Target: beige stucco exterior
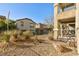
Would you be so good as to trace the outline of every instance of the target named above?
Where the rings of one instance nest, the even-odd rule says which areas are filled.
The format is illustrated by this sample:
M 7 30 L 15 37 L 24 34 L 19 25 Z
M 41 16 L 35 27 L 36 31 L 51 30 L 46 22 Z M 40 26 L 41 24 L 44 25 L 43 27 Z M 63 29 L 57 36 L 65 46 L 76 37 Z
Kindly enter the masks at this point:
M 65 9 L 72 6 L 77 6 L 75 4 L 71 3 L 55 3 L 54 6 L 54 38 L 57 39 L 58 35 L 58 28 L 59 30 L 58 25 L 60 22 L 62 26 L 62 22 L 66 23 L 70 23 L 74 22 L 75 23 L 76 10 L 75 8 L 68 10 L 64 11 L 64 9 Z M 59 13 L 58 14 L 59 8 L 59 6 L 62 11 Z
M 64 19 L 71 18 L 75 17 L 75 11 L 76 13 L 75 9 L 71 9 L 73 10 L 66 11 L 61 13 L 57 15 L 57 19 L 59 20 Z
M 54 4 L 54 39 L 57 39 L 57 35 L 58 25 L 57 14 L 58 8 L 58 4 Z
M 61 29 L 61 31 L 62 31 L 62 24 L 66 24 L 69 25 L 71 23 L 75 25 L 74 29 L 75 27 L 75 38 L 77 41 L 77 50 L 79 54 L 79 3 L 55 3 L 54 6 L 54 39 L 57 39 L 58 37 L 58 30 Z M 72 7 L 72 6 L 74 7 L 68 10 L 64 11 L 66 7 L 67 8 L 68 8 Z M 59 13 L 58 12 L 59 8 L 58 10 L 59 6 L 62 11 Z M 59 29 L 58 27 L 59 23 L 61 25 Z M 62 34 L 62 32 L 61 32 L 59 33 L 61 33 L 61 37 L 63 37 Z
M 79 3 L 76 3 L 76 23 L 75 21 L 76 26 L 75 31 L 76 31 L 76 35 L 77 45 L 77 50 L 79 55 Z

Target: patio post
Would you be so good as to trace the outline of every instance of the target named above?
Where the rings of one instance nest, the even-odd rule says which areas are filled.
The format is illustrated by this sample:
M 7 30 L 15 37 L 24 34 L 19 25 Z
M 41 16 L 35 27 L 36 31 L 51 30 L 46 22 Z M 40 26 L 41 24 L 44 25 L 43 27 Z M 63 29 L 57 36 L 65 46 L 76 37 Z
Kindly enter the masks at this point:
M 57 19 L 58 9 L 58 3 L 55 3 L 54 6 L 54 39 L 57 39 L 58 29 L 58 23 Z
M 75 27 L 76 27 L 75 30 L 76 34 L 77 46 L 77 51 L 79 55 L 79 3 L 76 3 L 76 16 Z

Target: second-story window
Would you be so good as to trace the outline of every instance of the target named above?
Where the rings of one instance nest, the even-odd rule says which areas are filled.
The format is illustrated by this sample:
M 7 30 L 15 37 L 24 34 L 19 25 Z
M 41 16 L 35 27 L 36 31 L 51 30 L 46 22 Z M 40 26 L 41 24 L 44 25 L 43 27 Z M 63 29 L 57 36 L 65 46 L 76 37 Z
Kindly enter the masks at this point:
M 65 11 L 71 10 L 76 8 L 76 6 L 74 4 L 73 6 L 65 7 L 64 10 Z
M 74 5 L 70 6 L 66 6 L 62 8 L 59 4 L 58 6 L 58 14 L 60 14 L 62 12 L 74 9 L 76 9 L 76 6 Z
M 58 6 L 58 13 L 59 15 L 62 11 L 63 10 L 59 7 L 61 6 Z

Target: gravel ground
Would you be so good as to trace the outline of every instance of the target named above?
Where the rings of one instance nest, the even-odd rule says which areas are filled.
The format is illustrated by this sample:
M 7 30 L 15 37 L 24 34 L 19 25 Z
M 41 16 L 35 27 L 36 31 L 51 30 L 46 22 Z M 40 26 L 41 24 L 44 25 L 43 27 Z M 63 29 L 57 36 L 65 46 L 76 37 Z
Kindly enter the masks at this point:
M 46 44 L 42 43 L 31 47 L 22 47 L 14 46 L 10 46 L 5 49 L 5 51 L 0 51 L 0 56 L 55 56 L 60 55 L 58 54 L 57 53 L 54 48 L 51 44 Z M 73 49 L 73 51 L 65 53 L 60 54 L 61 55 L 65 55 L 69 56 L 70 54 L 70 56 L 75 55 L 77 55 L 76 49 Z
M 72 56 L 76 55 L 77 56 L 78 55 L 76 49 L 77 48 L 72 48 L 72 51 L 64 53 L 58 54 L 56 50 L 55 49 L 51 43 L 50 45 L 50 41 L 46 39 L 46 42 L 48 43 L 39 43 L 30 47 L 22 46 L 17 46 L 9 44 L 9 45 L 3 52 L 1 48 L 0 50 L 0 56 Z M 60 42 L 56 43 L 59 44 L 60 44 Z M 44 40 L 46 37 L 45 35 L 45 37 Z M 43 35 L 43 37 L 44 37 L 44 36 Z M 52 43 L 53 43 L 53 42 L 52 41 Z M 28 42 L 28 44 L 29 44 L 29 43 Z M 63 43 L 62 42 L 62 44 L 63 44 Z

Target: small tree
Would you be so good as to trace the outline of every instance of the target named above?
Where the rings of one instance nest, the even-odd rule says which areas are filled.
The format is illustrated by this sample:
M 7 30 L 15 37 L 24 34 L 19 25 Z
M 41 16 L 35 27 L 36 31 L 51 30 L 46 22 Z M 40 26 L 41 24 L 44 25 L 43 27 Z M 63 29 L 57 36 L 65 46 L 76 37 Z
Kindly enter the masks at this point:
M 6 26 L 7 26 L 5 22 L 1 21 L 0 22 L 0 31 L 6 30 Z
M 5 22 L 7 25 L 9 29 L 10 30 L 15 29 L 16 25 L 15 27 L 15 21 L 11 20 L 6 21 L 8 20 L 5 21 Z
M 53 30 L 53 21 L 54 17 L 50 16 L 51 17 L 47 17 L 45 20 L 45 25 L 46 23 L 49 29 L 50 27 L 50 30 Z

